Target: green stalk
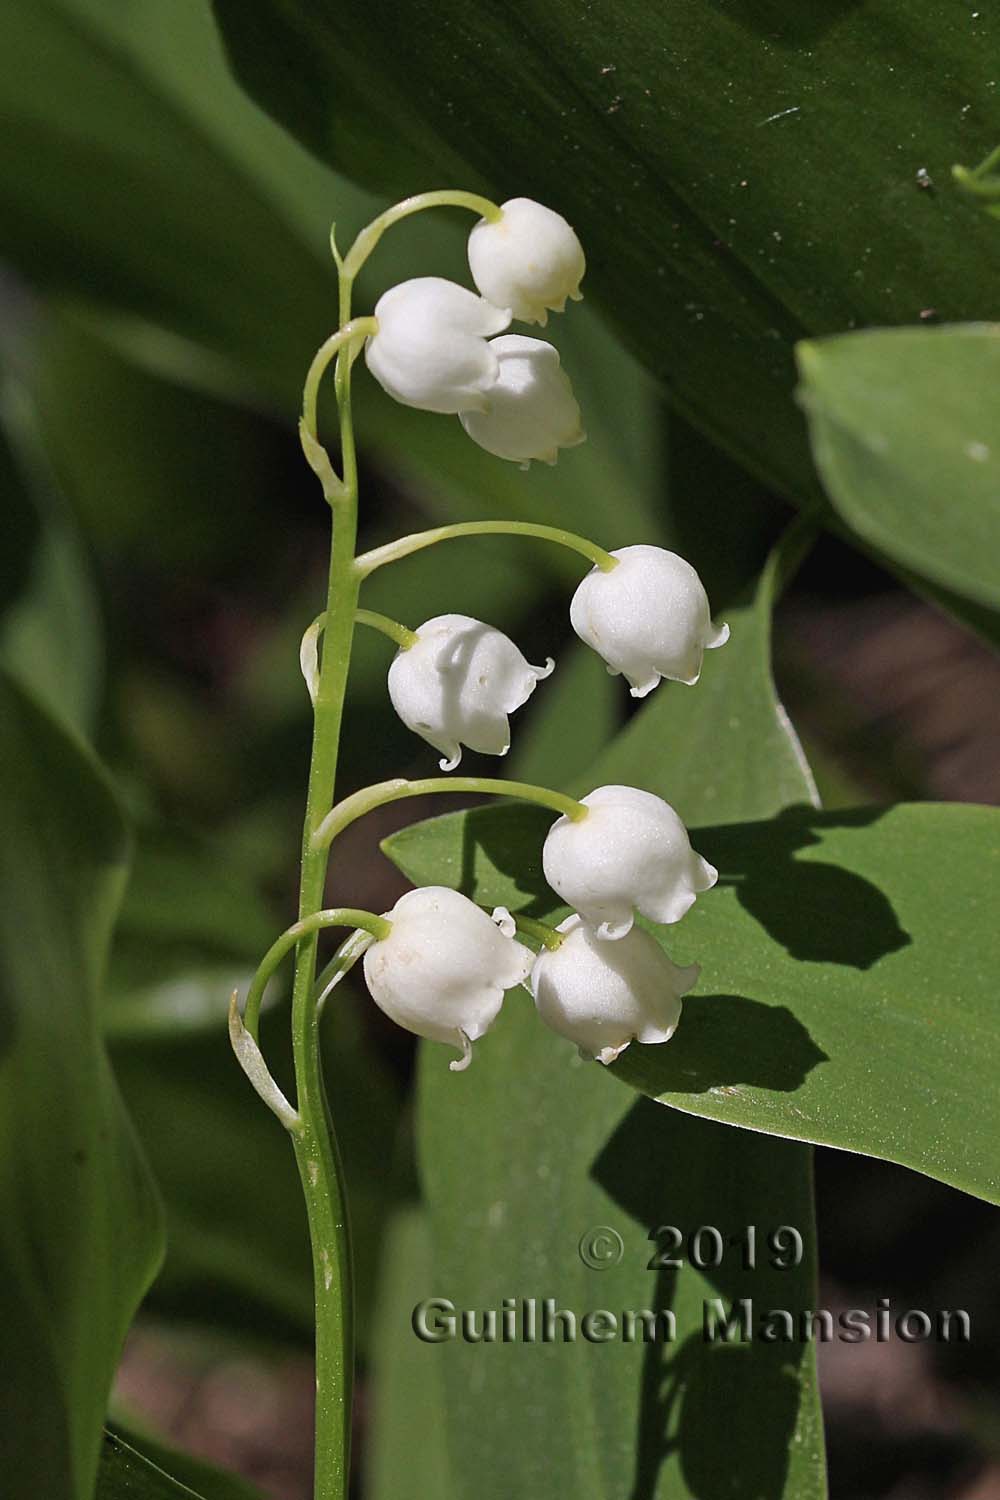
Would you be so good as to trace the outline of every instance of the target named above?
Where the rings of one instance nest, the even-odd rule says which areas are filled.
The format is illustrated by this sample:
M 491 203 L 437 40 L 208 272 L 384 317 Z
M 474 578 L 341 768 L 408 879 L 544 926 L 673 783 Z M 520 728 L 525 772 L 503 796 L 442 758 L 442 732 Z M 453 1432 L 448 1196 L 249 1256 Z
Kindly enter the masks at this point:
M 398 778 L 371 785 L 350 796 L 331 809 L 315 829 L 314 842 L 318 848 L 327 848 L 346 827 L 371 810 L 397 800 L 443 792 L 484 794 L 511 797 L 540 804 L 575 821 L 581 820 L 589 811 L 586 805 L 564 794 L 528 783 L 479 777 L 458 777 L 450 776 L 413 780 Z
M 437 207 L 450 206 L 465 208 L 494 223 L 501 218 L 501 209 L 490 200 L 479 195 L 457 190 L 432 190 L 402 200 L 373 220 L 357 237 L 346 257 L 339 264 L 343 273 L 353 281 L 387 229 L 412 214 Z
M 478 535 L 517 535 L 548 541 L 568 548 L 582 555 L 602 571 L 610 572 L 618 565 L 618 558 L 588 539 L 566 530 L 537 523 L 498 520 L 492 521 L 454 523 L 405 536 L 359 556 L 356 561 L 356 569 L 362 578 L 384 565 L 446 540 Z
M 297 944 L 292 1003 L 293 1053 L 300 1127 L 292 1137 L 307 1211 L 314 1271 L 316 1390 L 314 1500 L 346 1500 L 349 1482 L 354 1350 L 354 1319 L 351 1251 L 342 1166 L 322 1077 L 317 1013 L 313 1001 L 318 935 L 312 929 Z M 322 907 L 328 860 L 327 847 L 316 847 L 313 834 L 333 800 L 343 708 L 359 587 L 355 566 L 358 496 L 357 467 L 350 399 L 350 347 L 339 353 L 336 376 L 343 480 L 331 502 L 333 528 L 322 661 L 316 692 L 313 739 L 302 844 L 299 919 L 305 920 Z M 352 281 L 340 274 L 340 325 L 350 325 Z M 318 378 L 306 392 L 306 429 L 315 442 L 315 395 Z
M 364 609 L 357 609 L 355 617 L 357 623 L 375 629 L 393 641 L 402 649 L 409 649 L 416 644 L 419 638 L 416 632 L 409 629 L 400 623 L 380 613 Z

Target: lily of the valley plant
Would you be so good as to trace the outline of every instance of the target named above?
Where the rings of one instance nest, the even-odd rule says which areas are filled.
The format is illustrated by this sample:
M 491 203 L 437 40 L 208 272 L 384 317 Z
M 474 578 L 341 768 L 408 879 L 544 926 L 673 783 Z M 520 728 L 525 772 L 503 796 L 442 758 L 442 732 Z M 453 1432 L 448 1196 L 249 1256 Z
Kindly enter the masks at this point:
M 316 1500 L 344 1500 L 347 1488 L 353 1350 L 350 1252 L 341 1173 L 319 1063 L 318 1022 L 326 996 L 360 957 L 374 1003 L 405 1029 L 458 1050 L 450 1068 L 463 1070 L 514 986 L 528 987 L 541 1021 L 599 1063 L 610 1064 L 632 1041 L 666 1043 L 680 1022 L 681 998 L 697 982 L 698 965 L 678 966 L 635 916 L 660 925 L 674 924 L 717 879 L 717 871 L 692 849 L 683 823 L 668 803 L 639 787 L 602 786 L 578 800 L 544 787 L 474 776 L 380 782 L 338 802 L 333 801 L 344 696 L 355 625 L 374 627 L 396 643 L 387 689 L 401 720 L 439 754 L 443 772 L 457 768 L 464 748 L 502 757 L 510 745 L 510 720 L 554 666 L 533 666 L 496 626 L 456 613 L 409 624 L 360 608 L 361 585 L 372 572 L 414 552 L 459 536 L 510 532 L 570 548 L 591 564 L 569 604 L 574 631 L 642 698 L 662 679 L 697 683 L 705 649 L 724 645 L 729 630 L 713 625 L 705 592 L 693 567 L 675 554 L 633 539 L 614 550 L 541 522 L 464 522 L 410 535 L 359 556 L 356 551 L 358 481 L 351 411 L 352 366 L 363 348 L 367 367 L 389 396 L 414 408 L 457 416 L 468 436 L 493 455 L 526 466 L 585 440 L 580 411 L 553 345 L 507 329 L 515 322 L 542 324 L 580 294 L 585 255 L 571 226 L 557 212 L 521 197 L 499 206 L 464 192 L 438 191 L 407 199 L 372 221 L 344 257 L 334 248 L 339 276 L 340 326 L 320 347 L 306 377 L 301 432 L 303 449 L 332 510 L 333 534 L 327 606 L 303 637 L 301 663 L 314 707 L 314 734 L 304 829 L 298 919 L 264 956 L 241 1010 L 234 995 L 230 1019 L 234 1048 L 253 1085 L 291 1134 L 308 1210 L 315 1271 L 317 1388 Z M 557 814 L 541 850 L 545 877 L 572 912 L 554 928 L 504 909 L 486 912 L 457 890 L 432 886 L 409 891 L 385 914 L 322 907 L 331 845 L 351 822 L 382 803 L 446 790 L 514 796 L 538 803 Z M 383 293 L 370 317 L 353 315 L 353 281 L 387 228 L 410 214 L 440 205 L 458 205 L 479 214 L 467 247 L 475 291 L 435 276 L 408 280 Z M 257 1043 L 260 1006 L 269 977 L 294 948 L 292 1020 L 297 1098 L 289 1103 L 270 1075 Z M 340 427 L 339 473 L 317 431 L 317 394 L 333 361 Z M 337 926 L 349 934 L 322 975 L 315 972 L 319 932 Z

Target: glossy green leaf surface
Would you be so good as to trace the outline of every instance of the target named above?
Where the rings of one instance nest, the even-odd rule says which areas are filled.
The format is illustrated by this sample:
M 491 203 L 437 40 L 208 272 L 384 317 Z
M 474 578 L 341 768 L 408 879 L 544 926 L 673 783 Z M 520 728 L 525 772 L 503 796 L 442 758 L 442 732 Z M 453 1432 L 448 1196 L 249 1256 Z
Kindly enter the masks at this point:
M 815 1299 L 810 1151 L 798 1143 L 773 1140 L 618 1095 L 612 1081 L 539 1023 L 526 995 L 509 994 L 499 1023 L 476 1048 L 470 1075 L 450 1074 L 442 1048 L 423 1044 L 418 1139 L 432 1232 L 433 1262 L 423 1296 L 444 1298 L 482 1330 L 484 1310 L 513 1306 L 516 1330 L 532 1299 L 540 1331 L 546 1296 L 577 1316 L 576 1341 L 523 1342 L 420 1344 L 410 1358 L 428 1381 L 439 1364 L 444 1370 L 449 1412 L 449 1453 L 457 1489 L 500 1499 L 513 1492 L 618 1497 L 785 1497 L 807 1500 L 826 1494 L 813 1350 L 803 1343 L 722 1346 L 705 1339 L 706 1306 L 750 1296 L 758 1307 L 809 1308 Z M 708 663 L 699 689 L 660 688 L 580 783 L 632 777 L 699 819 L 717 805 L 731 818 L 761 818 L 811 793 L 803 762 L 773 695 L 768 645 L 775 581 L 802 547 L 794 532 L 768 569 L 753 602 L 727 613 L 734 638 Z M 432 820 L 394 835 L 384 847 L 415 883 L 442 882 L 522 909 L 543 910 L 540 852 L 548 815 L 513 805 Z M 580 1330 L 584 1312 L 645 1309 L 673 1316 L 671 1339 L 657 1343 L 589 1343 Z M 793 1224 L 803 1235 L 804 1261 L 793 1269 L 743 1265 L 738 1247 L 748 1224 Z M 718 1228 L 726 1247 L 718 1267 L 656 1266 L 655 1234 L 661 1225 L 675 1225 L 685 1237 L 704 1224 Z M 612 1245 L 612 1263 L 593 1270 L 580 1255 L 595 1229 L 597 1250 Z M 732 780 L 716 774 L 705 753 L 718 735 Z M 531 761 L 534 775 L 558 777 L 560 755 Z M 727 730 L 731 704 L 745 722 L 741 736 Z M 718 1441 L 719 1412 L 727 1412 L 725 1444 Z
M 0 1450 L 5 1484 L 12 1494 L 91 1500 L 107 1395 L 127 1326 L 157 1267 L 163 1247 L 160 1201 L 120 1098 L 99 1033 L 98 993 L 127 866 L 128 839 L 108 783 L 92 759 L 8 679 L 0 677 L 0 796 L 3 832 L 0 851 L 0 1276 L 5 1355 L 17 1378 L 9 1381 L 0 1419 Z
M 1000 1113 L 991 1081 L 1000 1062 L 1000 1048 L 994 1039 L 992 977 L 1000 960 L 1000 939 L 988 913 L 1000 873 L 1000 811 L 975 806 L 904 804 L 889 810 L 824 813 L 798 807 L 765 822 L 696 828 L 692 843 L 720 868 L 720 885 L 674 928 L 654 930 L 678 963 L 700 963 L 703 970 L 674 1042 L 662 1047 L 631 1046 L 611 1071 L 639 1089 L 681 1109 L 751 1129 L 831 1145 L 899 1162 L 993 1202 L 1000 1201 L 1000 1178 L 995 1149 Z M 425 823 L 419 855 L 405 865 L 414 878 L 469 871 L 476 900 L 504 904 L 544 917 L 560 908 L 540 878 L 540 848 L 549 821 L 532 810 L 485 809 Z
M 436 1284 L 427 1216 L 422 1206 L 410 1205 L 400 1209 L 389 1222 L 381 1251 L 377 1312 L 370 1374 L 374 1397 L 365 1457 L 366 1493 L 374 1500 L 447 1500 L 458 1495 L 451 1478 L 447 1447 L 447 1399 L 443 1370 L 412 1331 L 413 1308 L 428 1296 L 428 1288 Z
M 275 0 L 250 8 L 236 0 L 214 0 L 235 70 L 253 94 L 321 157 L 400 196 L 426 180 L 448 180 L 458 151 L 496 199 L 525 194 L 557 207 L 578 228 L 590 260 L 585 288 L 605 306 L 649 368 L 668 384 L 675 403 L 758 472 L 800 497 L 812 484 L 803 423 L 789 401 L 796 338 L 872 323 L 912 323 L 929 307 L 949 322 L 980 316 L 995 279 L 996 231 L 951 185 L 949 167 L 993 144 L 1000 15 L 986 7 L 945 11 L 933 0 L 837 0 L 797 8 L 767 0 L 597 0 L 582 12 L 575 0 L 521 1 L 485 10 L 467 0 L 417 0 L 402 12 L 393 0 Z
M 260 1492 L 232 1476 L 201 1462 L 142 1441 L 144 1453 L 116 1432 L 105 1431 L 95 1500 L 260 1500 Z
M 815 461 L 834 505 L 853 528 L 883 552 L 950 589 L 993 608 L 1000 606 L 1000 428 L 995 397 L 1000 380 L 1000 324 L 974 324 L 960 327 L 874 331 L 799 346 L 800 398 L 808 416 Z

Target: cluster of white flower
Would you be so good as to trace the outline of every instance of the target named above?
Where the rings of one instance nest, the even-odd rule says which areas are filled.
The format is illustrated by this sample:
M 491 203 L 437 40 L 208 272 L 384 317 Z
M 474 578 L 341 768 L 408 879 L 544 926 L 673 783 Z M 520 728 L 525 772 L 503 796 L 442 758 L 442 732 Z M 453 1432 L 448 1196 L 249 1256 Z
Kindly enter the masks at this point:
M 499 630 L 466 615 L 435 616 L 418 627 L 413 641 L 401 646 L 389 670 L 390 699 L 403 722 L 440 752 L 442 770 L 453 770 L 460 762 L 462 745 L 482 753 L 506 755 L 510 743 L 509 714 L 523 705 L 555 665 L 550 657 L 543 668 L 530 665 L 515 644 Z M 655 546 L 637 545 L 610 554 L 618 563 L 610 572 L 595 566 L 576 589 L 570 608 L 571 623 L 579 637 L 605 660 L 609 673 L 625 675 L 633 697 L 645 697 L 663 677 L 693 686 L 699 679 L 704 650 L 719 647 L 729 638 L 728 626 L 713 628 L 706 594 L 696 571 L 678 555 Z
M 533 459 L 555 464 L 559 450 L 584 441 L 579 408 L 554 346 L 542 340 L 504 332 L 513 320 L 545 325 L 548 310 L 562 311 L 567 298 L 578 299 L 586 262 L 577 235 L 561 215 L 531 200 L 519 197 L 502 205 L 495 220 L 480 219 L 469 236 L 469 265 L 480 295 L 440 277 L 418 277 L 394 286 L 381 297 L 374 310 L 378 330 L 367 339 L 365 355 L 368 368 L 389 395 L 403 404 L 432 412 L 457 414 L 470 438 L 492 454 L 527 466 Z
M 458 1045 L 464 1054 L 452 1069 L 468 1066 L 472 1043 L 486 1032 L 499 1014 L 505 990 L 524 982 L 532 992 L 539 1016 L 552 1029 L 575 1043 L 583 1054 L 609 1064 L 633 1041 L 660 1042 L 670 1039 L 680 1019 L 681 997 L 697 982 L 698 966 L 677 967 L 654 938 L 633 924 L 636 911 L 660 923 L 675 923 L 717 879 L 717 871 L 692 849 L 684 826 L 672 807 L 652 794 L 628 786 L 604 786 L 582 799 L 587 814 L 577 820 L 563 815 L 552 826 L 543 846 L 543 868 L 553 891 L 577 910 L 556 928 L 536 956 L 514 937 L 516 921 L 504 907 L 495 908 L 492 918 L 465 896 L 447 887 L 423 887 L 405 894 L 386 915 L 391 931 L 367 950 L 364 962 L 367 985 L 378 1006 L 396 1022 L 419 1035 Z
M 632 786 L 602 786 L 556 820 L 545 839 L 542 860 L 547 883 L 574 912 L 554 930 L 519 919 L 543 943 L 537 957 L 514 936 L 519 921 L 501 907 L 490 917 L 463 894 L 441 886 L 410 891 L 383 917 L 391 926 L 366 950 L 364 968 L 371 995 L 391 1018 L 416 1034 L 457 1045 L 463 1054 L 452 1068 L 468 1066 L 472 1044 L 495 1022 L 507 989 L 523 983 L 531 990 L 541 1019 L 591 1057 L 609 1064 L 631 1043 L 669 1040 L 679 1021 L 682 997 L 696 982 L 698 966 L 677 967 L 654 938 L 634 925 L 637 913 L 657 924 L 676 923 L 717 879 L 717 871 L 691 848 L 684 824 L 666 801 Z M 579 293 L 585 262 L 578 238 L 560 214 L 520 197 L 477 223 L 469 238 L 469 264 L 479 294 L 435 276 L 406 281 L 381 296 L 366 347 L 367 366 L 391 397 L 410 406 L 458 415 L 467 433 L 485 449 L 508 460 L 554 462 L 559 449 L 583 440 L 580 413 L 554 347 L 540 340 L 504 333 L 512 318 L 540 323 Z M 504 756 L 510 744 L 509 714 L 523 705 L 554 665 L 532 666 L 507 636 L 477 619 L 450 613 L 426 621 L 414 631 L 392 626 L 401 644 L 387 675 L 390 699 L 404 723 L 436 749 L 447 772 L 458 766 L 463 748 Z M 707 596 L 696 571 L 678 555 L 655 546 L 633 545 L 608 553 L 587 545 L 598 561 L 572 596 L 572 629 L 642 698 L 663 678 L 696 684 L 705 650 L 725 643 L 728 627 L 713 628 Z

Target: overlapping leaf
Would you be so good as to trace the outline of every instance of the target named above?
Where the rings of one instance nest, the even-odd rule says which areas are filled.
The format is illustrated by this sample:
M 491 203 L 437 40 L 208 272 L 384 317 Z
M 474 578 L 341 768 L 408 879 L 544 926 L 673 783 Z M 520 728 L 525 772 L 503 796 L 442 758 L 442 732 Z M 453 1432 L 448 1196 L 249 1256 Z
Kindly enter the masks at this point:
M 126 1328 L 162 1254 L 160 1203 L 123 1107 L 99 1034 L 98 996 L 111 928 L 125 876 L 129 842 L 106 780 L 78 743 L 66 736 L 6 677 L 0 683 L 0 796 L 3 830 L 0 852 L 0 1266 L 5 1352 L 13 1372 L 0 1417 L 0 1442 L 5 1486 L 13 1493 L 91 1500 L 107 1395 Z
M 801 398 L 808 416 L 816 464 L 836 507 L 856 532 L 887 554 L 927 577 L 985 606 L 1000 607 L 1000 429 L 995 396 L 1000 377 L 1000 324 L 975 324 L 961 327 L 880 331 L 842 336 L 800 346 Z
M 951 189 L 950 163 L 979 157 L 995 136 L 994 93 L 1000 17 L 987 7 L 946 13 L 930 0 L 840 0 L 795 8 L 768 0 L 631 0 L 630 4 L 520 1 L 486 10 L 468 0 L 418 0 L 401 15 L 393 1 L 273 0 L 250 9 L 236 0 L 214 0 L 234 66 L 250 91 L 320 156 L 400 196 L 423 179 L 448 179 L 457 151 L 498 199 L 524 193 L 560 208 L 582 234 L 591 261 L 586 287 L 598 296 L 650 369 L 669 383 L 675 401 L 754 470 L 801 497 L 812 484 L 803 428 L 788 399 L 793 381 L 792 345 L 800 336 L 875 323 L 912 323 L 929 308 L 949 322 L 980 316 L 994 278 L 995 228 Z

